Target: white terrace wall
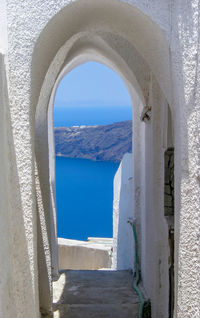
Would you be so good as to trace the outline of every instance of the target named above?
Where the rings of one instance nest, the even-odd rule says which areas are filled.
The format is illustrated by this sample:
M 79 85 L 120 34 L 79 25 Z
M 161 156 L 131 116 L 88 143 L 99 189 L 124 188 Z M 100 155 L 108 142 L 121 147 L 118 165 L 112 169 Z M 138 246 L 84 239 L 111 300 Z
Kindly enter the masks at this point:
M 140 149 L 141 161 L 133 160 L 134 180 L 141 186 L 135 186 L 133 195 L 135 212 L 140 226 L 142 270 L 145 286 L 153 301 L 153 317 L 157 318 L 166 317 L 166 299 L 163 288 L 159 288 L 159 279 L 167 279 L 163 273 L 166 255 L 162 253 L 163 247 L 160 240 L 163 235 L 162 230 L 165 225 L 162 217 L 163 207 L 163 158 L 162 125 L 167 101 L 171 108 L 174 131 L 175 161 L 175 208 L 176 212 L 175 227 L 175 296 L 175 318 L 200 317 L 199 295 L 200 291 L 199 282 L 200 268 L 199 251 L 199 181 L 200 177 L 199 112 L 200 99 L 199 92 L 199 9 L 197 0 L 177 0 L 173 1 L 159 0 L 144 1 L 138 0 L 83 0 L 69 1 L 27 0 L 23 1 L 7 0 L 3 2 L 3 12 L 0 16 L 0 30 L 4 30 L 0 41 L 1 59 L 1 93 L 1 109 L 2 115 L 0 143 L 5 151 L 0 154 L 4 169 L 2 169 L 0 199 L 2 219 L 3 246 L 0 251 L 4 261 L 0 263 L 1 272 L 5 274 L 2 281 L 1 292 L 9 277 L 11 295 L 1 293 L 1 316 L 12 317 L 14 313 L 17 318 L 39 317 L 39 306 L 43 314 L 51 312 L 51 292 L 52 272 L 57 273 L 52 252 L 57 243 L 51 234 L 55 235 L 52 212 L 50 208 L 50 198 L 48 156 L 48 107 L 50 96 L 58 75 L 68 64 L 68 70 L 80 63 L 75 58 L 83 56 L 85 61 L 88 50 L 95 61 L 97 55 L 122 75 L 131 91 L 134 87 L 140 99 L 139 106 L 135 112 L 138 116 L 134 123 L 133 134 L 144 137 L 145 143 L 137 141 L 133 149 Z M 152 120 L 146 124 L 138 122 L 142 104 L 152 106 Z M 148 239 L 152 228 L 156 229 L 151 237 L 152 243 Z M 8 86 L 8 99 L 5 98 L 7 89 Z M 155 223 L 150 219 L 153 214 Z M 7 208 L 8 214 L 2 214 Z
M 134 245 L 132 228 L 128 222 L 131 218 L 132 222 L 134 218 L 133 209 L 133 169 L 132 154 L 126 153 L 123 157 L 114 178 L 113 189 L 113 257 L 112 268 L 115 270 L 121 270 L 134 269 Z

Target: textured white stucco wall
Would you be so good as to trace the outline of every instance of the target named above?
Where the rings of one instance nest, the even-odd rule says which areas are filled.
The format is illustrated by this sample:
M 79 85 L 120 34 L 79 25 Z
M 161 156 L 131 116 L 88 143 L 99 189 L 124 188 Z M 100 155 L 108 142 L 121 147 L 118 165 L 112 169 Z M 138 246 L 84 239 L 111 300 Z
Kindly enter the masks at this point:
M 4 214 L 2 223 L 13 231 L 13 239 L 6 241 L 2 252 L 9 248 L 12 259 L 8 260 L 13 279 L 9 282 L 15 295 L 6 315 L 11 316 L 14 307 L 16 317 L 24 318 L 28 316 L 38 318 L 39 305 L 46 314 L 51 308 L 51 224 L 49 212 L 50 201 L 49 184 L 47 118 L 48 103 L 53 86 L 60 71 L 78 55 L 88 49 L 92 48 L 94 57 L 99 54 L 112 62 L 115 69 L 121 72 L 131 87 L 134 86 L 142 101 L 154 108 L 152 122 L 145 126 L 145 141 L 141 148 L 144 152 L 141 162 L 134 162 L 134 179 L 142 186 L 134 189 L 134 204 L 137 208 L 136 215 L 142 214 L 141 231 L 143 235 L 142 252 L 144 280 L 153 299 L 153 318 L 161 317 L 162 306 L 167 307 L 163 288 L 160 295 L 158 271 L 161 278 L 165 279 L 162 268 L 157 268 L 160 255 L 162 259 L 161 264 L 165 264 L 165 256 L 162 252 L 162 245 L 160 240 L 164 226 L 162 218 L 158 217 L 152 225 L 156 230 L 152 235 L 151 249 L 156 246 L 155 253 L 145 255 L 148 234 L 148 222 L 153 222 L 148 217 L 152 215 L 159 216 L 162 210 L 162 162 L 161 123 L 163 119 L 162 106 L 167 100 L 171 107 L 174 129 L 175 157 L 175 205 L 176 209 L 175 232 L 176 247 L 175 252 L 176 296 L 175 317 L 181 318 L 200 317 L 199 297 L 200 298 L 199 221 L 199 178 L 200 165 L 199 124 L 199 5 L 197 0 L 177 0 L 173 1 L 159 0 L 137 0 L 121 1 L 115 0 L 39 1 L 24 1 L 8 0 L 3 2 L 0 18 L 0 30 L 3 30 L 0 45 L 6 51 L 6 29 L 8 36 L 8 51 L 5 56 L 6 66 L 1 63 L 1 71 L 6 70 L 7 77 L 1 74 L 1 78 L 8 79 L 8 101 L 1 99 L 1 111 L 10 113 L 10 122 L 7 118 L 2 123 L 0 141 L 5 152 L 1 156 L 5 169 L 2 173 L 2 181 L 7 193 L 11 193 L 9 208 L 3 188 L 1 195 L 1 211 L 8 207 L 12 217 L 12 227 Z M 42 99 L 44 107 L 39 108 L 37 118 L 38 136 L 43 137 L 40 143 L 35 135 L 35 111 L 42 86 L 43 88 Z M 133 134 L 140 136 L 139 122 L 133 129 Z M 138 178 L 135 178 L 136 164 L 138 164 Z M 35 170 L 35 149 L 36 147 L 37 168 Z M 6 154 L 8 135 L 10 148 Z M 11 170 L 5 165 L 8 160 L 11 164 Z M 1 263 L 1 269 L 5 270 L 5 263 Z M 10 179 L 6 180 L 9 175 L 6 170 L 10 171 Z M 156 298 L 164 301 L 156 303 Z M 98 36 L 102 41 L 96 41 Z M 1 91 L 6 90 L 1 85 Z M 40 293 L 38 297 L 38 284 Z M 7 9 L 7 20 L 5 13 Z
M 11 242 L 10 237 L 8 234 L 10 231 L 10 218 L 8 204 L 8 179 L 7 175 L 8 171 L 7 154 L 8 154 L 6 132 L 7 132 L 6 121 L 6 114 L 5 114 L 7 105 L 6 94 L 5 68 L 4 59 L 2 53 L 0 56 L 0 94 L 1 98 L 0 117 L 0 146 L 1 150 L 0 155 L 0 176 L 1 174 L 0 183 L 0 220 L 1 218 L 0 225 L 1 241 L 5 243 L 0 244 L 0 258 L 1 268 L 0 291 L 0 316 L 4 317 L 8 314 L 8 318 L 12 317 L 15 309 L 13 305 L 12 284 L 12 254 L 10 254 L 11 248 Z M 6 311 L 6 307 L 7 309 L 11 300 L 10 312 L 8 313 Z
M 199 200 L 200 196 L 199 178 L 200 164 L 199 160 L 200 156 L 199 152 L 200 148 L 199 137 L 200 133 L 199 124 L 200 107 L 199 84 L 200 75 L 199 62 L 199 21 L 200 13 L 198 1 L 175 1 L 172 13 L 172 50 L 173 54 L 172 59 L 172 69 L 173 73 L 176 107 L 179 114 L 175 116 L 175 191 L 176 198 L 175 202 L 176 218 L 175 222 L 176 226 L 175 236 L 176 246 L 176 266 L 178 270 L 176 274 L 177 293 L 176 297 L 177 301 L 177 305 L 178 317 L 200 317 L 200 305 L 199 301 L 200 297 L 200 264 L 199 260 L 200 254 L 199 226 L 200 218 Z M 177 72 L 180 67 L 181 73 Z
M 0 163 L 1 161 L 0 170 L 0 235 L 1 239 L 0 250 L 0 268 L 1 272 L 0 285 L 0 316 L 10 318 L 14 316 L 19 318 L 26 317 L 28 308 L 30 312 L 28 317 L 39 317 L 38 289 L 33 287 L 31 279 L 31 274 L 29 265 L 30 261 L 27 245 L 27 240 L 23 217 L 21 213 L 21 196 L 19 187 L 19 183 L 16 166 L 15 155 L 10 118 L 8 98 L 7 97 L 7 87 L 6 72 L 4 60 L 4 56 L 0 53 L 0 94 L 1 98 L 0 109 Z

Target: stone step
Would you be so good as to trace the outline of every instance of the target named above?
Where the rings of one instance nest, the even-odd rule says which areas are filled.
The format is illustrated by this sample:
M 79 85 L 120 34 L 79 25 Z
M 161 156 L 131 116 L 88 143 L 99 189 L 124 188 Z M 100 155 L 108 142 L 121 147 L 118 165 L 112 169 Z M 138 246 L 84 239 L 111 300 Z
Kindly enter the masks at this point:
M 79 271 L 73 270 L 62 271 L 59 281 L 55 282 L 53 287 L 54 295 L 54 318 L 107 318 L 137 318 L 139 307 L 139 299 L 132 287 L 133 277 L 130 271 L 87 271 L 83 270 Z
M 58 305 L 54 313 L 54 318 L 137 318 L 138 316 L 139 304 L 130 305 L 126 304 L 127 305 L 119 304 L 101 304 L 77 305 L 61 304 L 63 305 Z

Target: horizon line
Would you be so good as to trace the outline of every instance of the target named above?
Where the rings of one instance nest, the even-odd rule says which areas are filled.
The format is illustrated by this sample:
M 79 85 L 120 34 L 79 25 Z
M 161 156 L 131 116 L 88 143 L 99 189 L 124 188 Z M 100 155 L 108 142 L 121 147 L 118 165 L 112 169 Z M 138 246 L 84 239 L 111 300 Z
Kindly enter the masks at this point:
M 93 105 L 98 106 L 106 105 L 107 106 L 117 106 L 115 107 L 121 106 L 125 106 L 132 107 L 132 105 L 125 102 L 109 101 L 100 101 L 96 100 L 92 101 L 72 101 L 56 100 L 58 101 L 54 101 L 54 107 L 75 106 L 81 106 L 79 107 L 86 106 L 90 106 L 92 107 Z

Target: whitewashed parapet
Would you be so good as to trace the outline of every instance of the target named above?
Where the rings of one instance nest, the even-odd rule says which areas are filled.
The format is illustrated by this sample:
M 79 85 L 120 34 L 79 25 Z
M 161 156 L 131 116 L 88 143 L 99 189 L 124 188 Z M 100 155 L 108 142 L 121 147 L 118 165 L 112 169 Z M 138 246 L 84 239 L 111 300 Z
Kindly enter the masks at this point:
M 119 270 L 123 270 L 133 268 L 134 260 L 134 249 L 132 227 L 127 223 L 128 219 L 133 218 L 133 198 L 132 193 L 133 189 L 132 166 L 132 154 L 126 153 L 123 158 L 118 169 L 116 174 L 114 178 L 114 189 L 113 212 L 113 269 Z

